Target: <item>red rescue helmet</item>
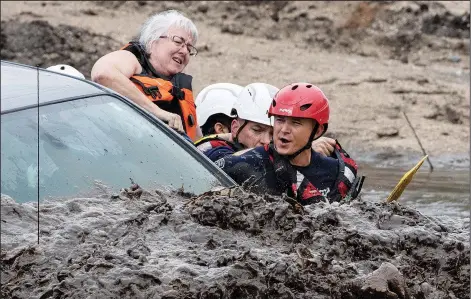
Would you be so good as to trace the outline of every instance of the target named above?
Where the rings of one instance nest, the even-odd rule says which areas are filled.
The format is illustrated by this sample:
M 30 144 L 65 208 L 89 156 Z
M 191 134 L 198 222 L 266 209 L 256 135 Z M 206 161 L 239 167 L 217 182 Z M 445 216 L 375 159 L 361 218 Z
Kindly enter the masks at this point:
M 318 124 L 327 126 L 330 112 L 328 99 L 325 95 L 317 86 L 307 83 L 292 83 L 280 89 L 274 97 L 268 113 L 269 116 L 282 116 L 302 118 L 307 118 L 316 120 Z
M 324 134 L 327 130 L 330 112 L 328 99 L 318 87 L 308 83 L 292 83 L 282 88 L 274 97 L 268 113 L 269 117 L 274 116 L 281 116 L 301 118 L 312 119 L 316 122 L 313 130 L 305 146 L 301 148 L 294 153 L 288 156 L 289 159 L 293 159 L 298 155 L 305 150 L 311 150 L 312 142 Z M 316 134 L 320 125 L 323 125 L 323 132 L 316 137 Z

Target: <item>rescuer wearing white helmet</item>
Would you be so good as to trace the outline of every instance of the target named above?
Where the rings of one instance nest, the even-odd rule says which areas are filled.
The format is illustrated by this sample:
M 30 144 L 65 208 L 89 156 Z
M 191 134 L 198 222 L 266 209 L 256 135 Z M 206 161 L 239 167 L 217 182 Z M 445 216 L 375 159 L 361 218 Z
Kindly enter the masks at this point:
M 229 133 L 231 129 L 231 123 L 235 116 L 233 106 L 243 88 L 242 86 L 230 83 L 217 83 L 205 87 L 198 95 L 195 102 L 198 122 L 200 126 L 203 136 L 218 134 Z
M 215 161 L 226 155 L 228 155 L 240 150 L 257 146 L 269 144 L 272 137 L 272 123 L 268 115 L 268 110 L 273 98 L 279 89 L 277 87 L 264 83 L 252 83 L 242 88 L 229 111 L 227 105 L 225 110 L 233 119 L 230 125 L 230 133 L 211 135 L 198 140 L 195 144 L 202 152 L 212 160 Z M 224 99 L 219 100 L 224 102 Z
M 231 131 L 234 142 L 243 145 L 244 148 L 251 148 L 256 146 L 269 144 L 273 133 L 272 122 L 268 114 L 268 109 L 274 96 L 279 90 L 277 87 L 263 83 L 253 83 L 244 87 L 233 107 L 237 116 L 237 118 L 231 123 Z
M 52 71 L 53 71 L 65 74 L 83 79 L 85 79 L 84 75 L 78 71 L 78 70 L 73 67 L 69 65 L 63 64 L 59 64 L 57 65 L 51 66 L 46 69 Z

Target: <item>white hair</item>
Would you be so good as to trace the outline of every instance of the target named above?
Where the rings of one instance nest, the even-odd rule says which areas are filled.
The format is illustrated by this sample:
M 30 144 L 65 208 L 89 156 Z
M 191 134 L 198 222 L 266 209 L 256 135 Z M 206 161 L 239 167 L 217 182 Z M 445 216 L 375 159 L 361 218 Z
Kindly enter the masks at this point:
M 141 44 L 146 48 L 146 52 L 150 53 L 150 50 L 152 42 L 159 39 L 161 35 L 165 35 L 171 27 L 178 27 L 183 29 L 189 32 L 192 36 L 192 40 L 193 44 L 196 44 L 198 36 L 198 32 L 196 26 L 192 21 L 177 10 L 166 10 L 168 11 L 159 12 L 148 18 L 142 26 L 140 31 L 139 42 Z

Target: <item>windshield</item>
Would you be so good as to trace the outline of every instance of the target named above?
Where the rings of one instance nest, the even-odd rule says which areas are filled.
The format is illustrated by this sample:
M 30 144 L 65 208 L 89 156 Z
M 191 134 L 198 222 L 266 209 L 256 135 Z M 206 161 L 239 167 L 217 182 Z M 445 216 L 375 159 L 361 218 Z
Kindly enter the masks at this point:
M 208 169 L 145 117 L 128 105 L 111 96 L 97 96 L 39 107 L 39 143 L 38 139 L 38 108 L 23 110 L 2 115 L 1 122 L 1 192 L 21 202 L 37 200 L 38 145 L 39 147 L 39 193 L 41 199 L 47 196 L 71 196 L 92 188 L 97 180 L 117 191 L 121 188 L 130 186 L 130 178 L 144 188 L 151 188 L 165 186 L 175 189 L 183 187 L 184 191 L 199 194 L 209 190 L 213 187 L 223 185 Z

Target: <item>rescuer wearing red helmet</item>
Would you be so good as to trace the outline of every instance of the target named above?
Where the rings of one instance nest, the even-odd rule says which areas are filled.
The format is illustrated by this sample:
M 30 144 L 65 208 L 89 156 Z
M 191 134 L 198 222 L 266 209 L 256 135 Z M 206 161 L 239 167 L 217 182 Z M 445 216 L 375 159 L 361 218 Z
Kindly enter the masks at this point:
M 346 197 L 350 199 L 355 198 L 360 191 L 364 177 L 357 177 L 357 165 L 341 147 L 337 142 L 332 155 L 327 157 L 312 150 L 312 142 L 323 135 L 327 130 L 330 112 L 328 99 L 318 87 L 308 83 L 294 83 L 280 89 L 274 97 L 268 112 L 269 116 L 274 116 L 274 128 L 273 139 L 270 145 L 262 146 L 234 154 L 221 159 L 215 162 L 238 183 L 243 184 L 251 191 L 279 195 L 286 192 L 304 205 L 322 201 L 338 201 Z
M 274 130 L 274 144 L 278 154 L 288 157 L 294 165 L 305 166 L 309 164 L 311 153 L 311 147 L 312 141 L 320 137 L 326 132 L 330 113 L 328 100 L 324 94 L 318 87 L 305 83 L 296 83 L 287 86 L 278 92 L 275 96 L 269 110 L 269 116 L 275 116 L 274 124 L 276 127 Z

